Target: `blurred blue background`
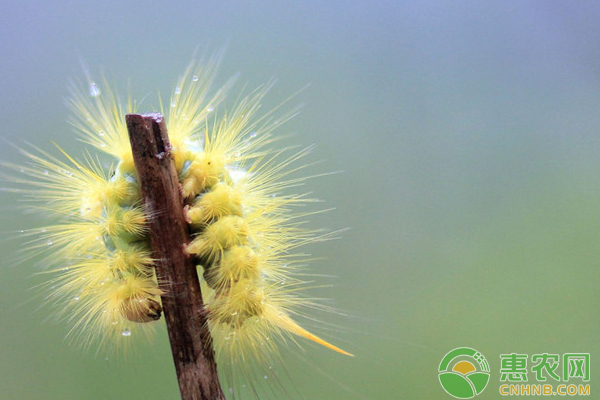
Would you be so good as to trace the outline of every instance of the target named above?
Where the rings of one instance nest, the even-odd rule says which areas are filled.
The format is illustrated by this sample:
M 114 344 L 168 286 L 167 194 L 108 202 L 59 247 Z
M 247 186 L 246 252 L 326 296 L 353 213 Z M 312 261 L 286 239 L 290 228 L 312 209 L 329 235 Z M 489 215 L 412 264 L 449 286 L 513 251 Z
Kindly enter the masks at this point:
M 324 317 L 340 328 L 312 327 L 357 356 L 350 359 L 307 343 L 283 353 L 283 365 L 296 384 L 274 398 L 333 399 L 450 399 L 438 383 L 437 368 L 444 354 L 456 347 L 469 346 L 485 354 L 491 366 L 490 385 L 477 399 L 499 399 L 501 353 L 587 352 L 593 365 L 598 358 L 600 229 L 600 3 L 592 1 L 304 1 L 204 2 L 190 1 L 26 1 L 1 3 L 0 28 L 0 137 L 0 160 L 22 163 L 23 159 L 8 143 L 52 149 L 52 141 L 76 155 L 86 147 L 75 140 L 64 102 L 69 80 L 82 78 L 81 59 L 97 77 L 102 70 L 126 93 L 129 82 L 133 95 L 151 106 L 158 91 L 166 95 L 194 55 L 226 47 L 218 84 L 240 72 L 239 82 L 252 88 L 274 77 L 278 82 L 265 101 L 268 110 L 310 83 L 291 103 L 303 103 L 302 113 L 280 130 L 296 133 L 283 144 L 318 145 L 311 160 L 326 160 L 308 172 L 343 171 L 310 182 L 310 190 L 335 210 L 313 219 L 312 227 L 350 228 L 341 239 L 305 249 L 321 259 L 310 266 L 315 272 L 336 277 L 317 281 L 332 287 L 317 289 L 312 294 L 334 299 L 332 304 L 350 316 Z M 39 224 L 38 217 L 23 214 L 14 194 L 1 193 L 0 208 L 2 226 L 0 296 L 0 399 L 176 399 L 178 391 L 166 335 L 162 329 L 150 344 L 141 344 L 127 357 L 82 351 L 63 340 L 69 326 L 52 319 L 53 308 L 43 303 L 35 286 L 45 281 L 34 261 L 16 265 L 23 242 L 13 232 Z M 591 393 L 598 381 L 592 368 Z

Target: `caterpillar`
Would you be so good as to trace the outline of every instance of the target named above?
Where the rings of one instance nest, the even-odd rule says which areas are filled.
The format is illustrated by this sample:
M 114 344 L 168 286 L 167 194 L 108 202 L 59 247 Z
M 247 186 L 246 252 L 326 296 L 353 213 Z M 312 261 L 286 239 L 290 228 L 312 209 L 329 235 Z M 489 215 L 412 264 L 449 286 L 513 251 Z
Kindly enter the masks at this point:
M 297 271 L 306 257 L 293 252 L 301 246 L 326 239 L 328 235 L 304 228 L 302 220 L 307 215 L 296 210 L 312 200 L 303 194 L 287 194 L 307 179 L 294 176 L 303 167 L 297 163 L 311 150 L 270 150 L 276 128 L 293 116 L 294 111 L 275 119 L 273 112 L 259 113 L 261 102 L 271 85 L 265 85 L 239 99 L 230 111 L 219 111 L 231 80 L 213 95 L 209 94 L 216 71 L 216 61 L 206 64 L 192 63 L 178 81 L 167 106 L 161 105 L 172 144 L 172 152 L 185 205 L 184 209 L 192 240 L 184 250 L 197 261 L 205 305 L 218 359 L 234 363 L 255 362 L 269 364 L 278 344 L 294 336 L 307 339 L 342 354 L 351 354 L 311 333 L 294 320 L 300 306 L 319 307 L 315 301 L 301 297 L 299 290 L 304 283 Z M 52 223 L 31 232 L 36 238 L 31 246 L 44 254 L 43 262 L 51 266 L 51 296 L 61 307 L 63 316 L 72 324 L 70 334 L 85 345 L 123 343 L 142 333 L 147 334 L 161 317 L 161 292 L 154 271 L 146 222 L 153 216 L 145 214 L 124 120 L 125 114 L 137 112 L 137 104 L 130 99 L 125 106 L 109 84 L 88 81 L 86 85 L 74 85 L 68 104 L 73 114 L 71 122 L 81 137 L 98 155 L 87 152 L 80 161 L 60 149 L 59 157 L 40 149 L 22 152 L 31 162 L 26 166 L 12 166 L 21 172 L 21 177 L 14 180 L 22 185 L 22 190 L 44 215 L 53 217 Z M 110 166 L 100 160 L 110 158 Z

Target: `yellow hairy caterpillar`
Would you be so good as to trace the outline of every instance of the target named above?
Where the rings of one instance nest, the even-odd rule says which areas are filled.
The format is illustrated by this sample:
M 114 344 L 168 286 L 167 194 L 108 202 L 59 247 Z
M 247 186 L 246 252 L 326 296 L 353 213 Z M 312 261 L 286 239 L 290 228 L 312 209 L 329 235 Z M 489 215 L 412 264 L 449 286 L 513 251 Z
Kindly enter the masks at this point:
M 261 88 L 238 100 L 232 109 L 219 115 L 217 109 L 229 84 L 210 97 L 209 90 L 215 71 L 214 62 L 205 68 L 192 64 L 179 80 L 168 104 L 163 110 L 172 146 L 172 152 L 185 205 L 185 216 L 192 239 L 184 250 L 197 261 L 209 324 L 218 358 L 237 363 L 257 362 L 269 364 L 278 342 L 296 335 L 346 355 L 350 354 L 304 329 L 294 319 L 299 306 L 318 307 L 317 303 L 298 294 L 303 282 L 295 269 L 303 262 L 302 255 L 293 255 L 296 248 L 328 237 L 304 228 L 297 207 L 311 201 L 303 195 L 286 194 L 305 180 L 292 175 L 302 168 L 295 165 L 309 150 L 294 152 L 269 150 L 268 145 L 274 141 L 273 131 L 293 115 L 277 119 L 270 113 L 259 115 L 259 108 L 268 86 Z M 152 215 L 145 215 L 124 119 L 125 114 L 136 112 L 136 104 L 130 100 L 125 107 L 105 82 L 101 86 L 91 81 L 85 90 L 75 89 L 68 103 L 74 114 L 72 122 L 85 142 L 113 160 L 109 167 L 87 153 L 82 162 L 63 152 L 58 158 L 42 150 L 24 152 L 31 161 L 28 167 L 17 166 L 24 176 L 15 180 L 26 187 L 25 191 L 44 213 L 54 216 L 54 223 L 32 233 L 38 237 L 33 246 L 42 249 L 46 260 L 56 274 L 51 283 L 55 300 L 66 302 L 65 317 L 73 323 L 72 332 L 84 332 L 80 339 L 87 346 L 98 338 L 101 344 L 129 340 L 161 318 L 161 294 L 154 270 L 146 223 Z

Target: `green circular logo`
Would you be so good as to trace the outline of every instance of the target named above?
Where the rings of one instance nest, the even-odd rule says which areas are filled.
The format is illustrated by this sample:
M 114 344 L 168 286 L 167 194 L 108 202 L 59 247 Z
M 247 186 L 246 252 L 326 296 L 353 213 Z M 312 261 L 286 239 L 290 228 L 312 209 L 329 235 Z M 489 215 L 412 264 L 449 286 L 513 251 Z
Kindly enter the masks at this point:
M 454 349 L 445 355 L 440 364 L 439 369 L 439 381 L 446 392 L 455 398 L 464 399 L 472 398 L 481 393 L 487 385 L 490 377 L 490 370 L 488 362 L 481 353 L 471 348 L 465 347 Z

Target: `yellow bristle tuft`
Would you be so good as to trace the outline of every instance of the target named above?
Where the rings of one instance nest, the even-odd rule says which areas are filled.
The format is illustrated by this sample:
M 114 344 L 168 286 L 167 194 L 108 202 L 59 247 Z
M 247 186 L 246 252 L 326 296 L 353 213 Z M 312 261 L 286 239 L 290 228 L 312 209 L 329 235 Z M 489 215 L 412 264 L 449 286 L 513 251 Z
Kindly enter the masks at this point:
M 196 156 L 194 160 L 190 163 L 182 183 L 183 193 L 183 197 L 188 198 L 193 197 L 206 189 L 208 189 L 217 184 L 226 172 L 222 158 L 219 156 L 205 153 Z
M 142 274 L 151 275 L 153 261 L 148 250 L 141 249 L 139 245 L 131 245 L 125 250 L 115 250 L 108 258 L 108 267 L 117 275 L 127 271 L 131 271 L 135 273 Z
M 146 219 L 144 211 L 141 207 L 122 208 L 120 217 L 121 221 L 121 226 L 124 231 L 128 233 L 132 233 L 140 235 L 146 230 L 146 224 L 145 226 Z
M 229 287 L 218 294 L 215 298 L 207 307 L 209 314 L 209 318 L 217 323 L 223 323 L 228 324 L 235 328 L 244 324 L 247 319 L 261 316 L 263 312 L 264 295 L 261 289 L 256 286 L 256 282 L 248 280 L 242 280 L 231 284 Z
M 213 220 L 229 215 L 242 216 L 241 198 L 240 194 L 235 192 L 233 188 L 224 184 L 217 184 L 213 190 L 202 195 L 189 206 L 186 209 L 186 216 L 188 223 L 197 225 L 200 224 L 207 224 Z
M 243 218 L 236 216 L 227 216 L 206 227 L 197 237 L 190 242 L 186 249 L 189 254 L 196 254 L 201 258 L 205 258 L 213 262 L 219 256 L 223 250 L 238 245 L 243 244 L 247 241 L 248 231 L 248 227 Z
M 227 288 L 232 284 L 239 281 L 256 282 L 260 276 L 260 258 L 249 246 L 234 246 L 224 251 L 222 256 L 218 264 L 206 269 L 204 276 L 208 284 L 212 287 L 218 290 Z

